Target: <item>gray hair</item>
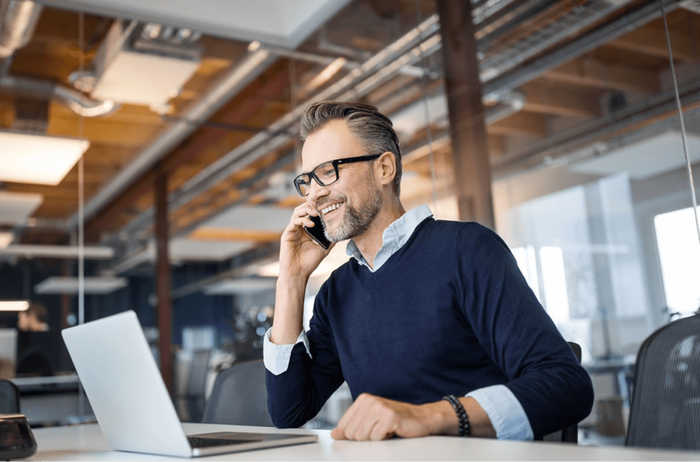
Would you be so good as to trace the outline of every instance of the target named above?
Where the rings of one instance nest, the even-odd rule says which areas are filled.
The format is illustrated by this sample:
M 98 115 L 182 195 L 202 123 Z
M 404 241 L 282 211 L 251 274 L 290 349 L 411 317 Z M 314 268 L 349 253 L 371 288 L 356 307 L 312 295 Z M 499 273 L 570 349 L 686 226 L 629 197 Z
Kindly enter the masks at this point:
M 377 153 L 392 152 L 396 160 L 396 173 L 393 183 L 393 189 L 396 195 L 399 196 L 402 170 L 401 161 L 401 156 L 398 139 L 390 119 L 380 112 L 375 106 L 359 103 L 333 102 L 316 102 L 307 107 L 301 121 L 301 138 L 303 142 L 308 136 L 331 120 L 345 120 L 351 132 L 360 138 L 369 153 Z

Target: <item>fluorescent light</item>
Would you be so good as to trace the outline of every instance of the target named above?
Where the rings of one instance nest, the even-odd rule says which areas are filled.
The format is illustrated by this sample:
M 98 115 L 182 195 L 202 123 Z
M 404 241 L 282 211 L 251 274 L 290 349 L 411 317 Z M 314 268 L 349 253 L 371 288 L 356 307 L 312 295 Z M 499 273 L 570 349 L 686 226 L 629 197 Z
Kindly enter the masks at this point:
M 19 224 L 22 225 L 26 223 L 29 218 L 43 201 L 42 195 L 33 193 L 18 193 L 1 191 L 0 194 L 0 224 L 13 225 Z
M 14 237 L 13 233 L 9 232 L 0 232 L 0 249 L 7 247 L 12 241 Z
M 58 258 L 65 258 L 67 259 L 78 258 L 80 250 L 78 246 L 33 245 L 10 245 L 5 248 L 0 247 L 0 255 L 31 257 Z M 107 260 L 113 258 L 114 254 L 114 250 L 110 247 L 104 246 L 83 246 L 83 256 L 87 259 L 100 259 Z
M 26 311 L 29 307 L 29 302 L 25 300 L 21 301 L 0 301 L 0 311 Z
M 53 185 L 59 184 L 65 176 L 72 168 L 89 146 L 89 141 L 78 139 L 0 131 L 0 163 L 3 167 L 0 171 L 0 181 Z
M 229 279 L 217 282 L 205 287 L 203 292 L 208 295 L 242 294 L 243 293 L 254 293 L 266 290 L 270 290 L 275 288 L 275 278 L 248 278 L 246 279 Z
M 36 293 L 41 294 L 74 294 L 78 292 L 79 279 L 75 277 L 50 277 L 35 286 Z M 84 280 L 84 292 L 87 294 L 104 294 L 112 292 L 127 285 L 126 279 L 113 277 L 86 277 Z

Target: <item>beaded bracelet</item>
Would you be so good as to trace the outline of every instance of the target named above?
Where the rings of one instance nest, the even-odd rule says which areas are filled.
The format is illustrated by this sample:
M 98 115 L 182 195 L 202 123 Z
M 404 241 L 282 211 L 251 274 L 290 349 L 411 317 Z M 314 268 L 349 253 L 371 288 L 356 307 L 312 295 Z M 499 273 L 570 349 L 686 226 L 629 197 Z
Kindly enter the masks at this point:
M 459 436 L 470 436 L 470 425 L 467 414 L 463 406 L 459 400 L 453 395 L 448 395 L 443 397 L 443 399 L 449 402 L 452 406 L 457 415 L 459 422 Z

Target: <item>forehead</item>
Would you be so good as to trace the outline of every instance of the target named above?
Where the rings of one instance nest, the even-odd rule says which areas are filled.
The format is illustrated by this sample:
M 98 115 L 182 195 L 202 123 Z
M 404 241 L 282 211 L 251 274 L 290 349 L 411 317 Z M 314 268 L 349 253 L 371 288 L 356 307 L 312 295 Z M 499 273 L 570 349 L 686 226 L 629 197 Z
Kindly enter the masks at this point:
M 364 145 L 359 137 L 351 132 L 344 120 L 331 120 L 315 131 L 307 137 L 302 148 L 302 171 L 308 171 L 323 162 L 340 158 L 357 156 L 365 153 Z

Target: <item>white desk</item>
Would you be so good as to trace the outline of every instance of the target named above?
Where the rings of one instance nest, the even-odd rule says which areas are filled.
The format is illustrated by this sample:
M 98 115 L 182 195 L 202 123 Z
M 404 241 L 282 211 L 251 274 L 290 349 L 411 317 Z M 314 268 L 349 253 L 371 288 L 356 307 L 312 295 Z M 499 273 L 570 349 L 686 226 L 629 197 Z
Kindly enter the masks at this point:
M 588 447 L 555 443 L 498 441 L 494 440 L 451 437 L 432 437 L 413 439 L 395 439 L 378 442 L 333 441 L 328 430 L 318 430 L 319 442 L 310 444 L 207 457 L 198 460 L 376 460 L 459 460 L 488 459 L 511 460 L 515 459 L 546 460 L 558 459 L 599 460 L 700 460 L 700 452 L 679 452 L 616 447 Z M 79 426 L 47 428 L 34 430 L 39 449 L 32 459 L 53 460 L 177 460 L 181 459 L 111 451 L 98 426 L 93 424 Z M 259 427 L 240 427 L 204 424 L 185 424 L 186 433 L 249 430 L 274 432 L 279 430 Z M 297 430 L 283 430 L 288 433 Z

